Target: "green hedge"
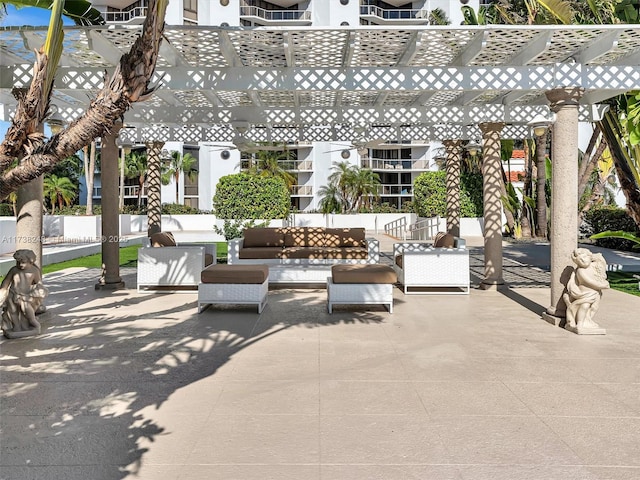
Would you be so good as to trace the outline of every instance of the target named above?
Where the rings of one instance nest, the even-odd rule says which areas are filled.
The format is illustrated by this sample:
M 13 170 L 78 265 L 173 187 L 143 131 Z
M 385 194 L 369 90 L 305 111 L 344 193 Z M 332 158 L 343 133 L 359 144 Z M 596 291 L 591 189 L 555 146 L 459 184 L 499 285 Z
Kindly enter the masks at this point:
M 580 228 L 580 233 L 588 237 L 594 234 L 609 230 L 614 231 L 622 230 L 640 235 L 638 227 L 625 209 L 614 207 L 603 207 L 591 209 L 585 214 L 583 223 Z M 633 249 L 634 243 L 630 241 L 616 238 L 596 239 L 595 244 L 602 247 L 628 251 L 638 251 Z
M 437 216 L 446 217 L 446 171 L 431 171 L 422 173 L 414 182 L 414 211 L 421 217 L 430 217 Z M 461 217 L 481 217 L 483 213 L 482 186 L 482 176 L 478 174 L 462 174 L 460 185 Z
M 13 208 L 11 204 L 4 203 L 0 203 L 0 216 L 12 216 L 14 215 L 13 210 Z
M 218 182 L 213 200 L 214 215 L 220 219 L 238 220 L 253 219 L 283 219 L 288 217 L 290 210 L 290 195 L 285 183 L 281 178 L 246 174 L 240 173 L 222 177 Z

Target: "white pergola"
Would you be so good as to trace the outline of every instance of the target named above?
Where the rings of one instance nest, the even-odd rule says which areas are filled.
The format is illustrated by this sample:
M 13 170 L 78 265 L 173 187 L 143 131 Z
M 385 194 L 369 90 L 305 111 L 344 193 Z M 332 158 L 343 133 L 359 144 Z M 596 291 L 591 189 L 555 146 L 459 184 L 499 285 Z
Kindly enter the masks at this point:
M 640 89 L 640 25 L 508 26 L 458 26 L 260 27 L 166 26 L 154 81 L 161 85 L 152 99 L 135 106 L 126 114 L 125 123 L 133 127 L 120 135 L 123 140 L 148 143 L 152 156 L 163 142 L 229 141 L 234 137 L 233 121 L 249 122 L 247 137 L 255 141 L 301 142 L 318 141 L 352 141 L 363 125 L 371 138 L 441 140 L 447 147 L 450 204 L 457 204 L 456 167 L 461 139 L 482 139 L 484 154 L 485 244 L 485 288 L 502 285 L 500 198 L 496 180 L 501 168 L 499 139 L 530 137 L 528 123 L 539 114 L 557 119 L 553 129 L 554 163 L 551 250 L 551 304 L 547 313 L 562 315 L 563 272 L 570 263 L 570 254 L 577 245 L 577 214 L 577 193 L 577 121 L 598 121 L 606 108 L 600 103 L 623 92 Z M 56 80 L 53 101 L 67 121 L 79 116 L 102 83 L 104 72 L 112 70 L 122 54 L 128 51 L 142 27 L 109 25 L 97 27 L 66 27 L 64 52 Z M 34 58 L 32 50 L 43 45 L 47 29 L 39 28 L 0 28 L 0 89 L 1 119 L 8 120 L 15 103 L 10 89 L 29 85 Z M 447 220 L 456 223 L 455 207 Z

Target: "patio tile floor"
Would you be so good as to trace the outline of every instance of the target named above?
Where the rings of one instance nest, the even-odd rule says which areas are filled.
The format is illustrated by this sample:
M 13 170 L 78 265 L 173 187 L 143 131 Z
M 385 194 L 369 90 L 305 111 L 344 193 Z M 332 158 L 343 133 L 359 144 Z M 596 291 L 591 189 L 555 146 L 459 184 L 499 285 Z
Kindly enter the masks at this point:
M 577 336 L 546 323 L 539 316 L 550 296 L 547 285 L 516 286 L 505 292 L 471 291 L 469 296 L 405 296 L 396 288 L 394 314 L 377 307 L 339 306 L 333 315 L 327 314 L 324 289 L 276 289 L 269 292 L 269 304 L 260 316 L 253 307 L 213 307 L 197 315 L 195 294 L 137 294 L 134 270 L 122 269 L 127 289 L 111 293 L 92 289 L 101 272 L 92 269 L 50 278 L 43 334 L 34 338 L 0 341 L 0 418 L 1 436 L 0 478 L 5 480 L 226 479 L 297 479 L 579 480 L 628 480 L 640 478 L 640 298 L 607 290 L 596 319 L 607 329 L 607 336 Z M 515 265 L 528 285 L 533 277 L 547 275 L 543 269 Z

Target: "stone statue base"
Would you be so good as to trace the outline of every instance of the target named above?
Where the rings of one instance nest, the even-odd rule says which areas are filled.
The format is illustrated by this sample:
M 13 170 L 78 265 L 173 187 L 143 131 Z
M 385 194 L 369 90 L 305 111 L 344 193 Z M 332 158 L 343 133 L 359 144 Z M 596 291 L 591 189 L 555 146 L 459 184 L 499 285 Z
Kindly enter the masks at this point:
M 40 329 L 32 329 L 28 330 L 15 331 L 7 330 L 3 331 L 4 336 L 9 339 L 26 338 L 24 337 L 36 336 L 41 333 Z
M 554 315 L 551 314 L 547 312 L 543 312 L 542 315 L 542 319 L 551 324 L 555 326 L 563 327 L 566 323 L 566 319 L 567 318 Z
M 593 327 L 589 328 L 577 326 L 573 327 L 568 324 L 564 326 L 564 329 L 576 334 L 581 335 L 606 335 L 606 329 L 599 327 Z

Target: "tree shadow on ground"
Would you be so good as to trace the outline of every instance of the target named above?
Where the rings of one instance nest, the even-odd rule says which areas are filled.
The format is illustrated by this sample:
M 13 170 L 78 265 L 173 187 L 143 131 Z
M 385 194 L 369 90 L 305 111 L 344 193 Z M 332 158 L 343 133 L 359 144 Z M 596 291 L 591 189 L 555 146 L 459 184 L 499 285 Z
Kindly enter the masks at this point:
M 43 319 L 43 335 L 19 340 L 2 340 L 2 402 L 0 408 L 2 432 L 1 463 L 4 478 L 45 479 L 52 478 L 106 480 L 122 479 L 139 471 L 150 443 L 171 432 L 148 413 L 162 407 L 168 399 L 183 387 L 202 381 L 215 381 L 217 372 L 239 353 L 255 344 L 292 328 L 320 328 L 338 324 L 377 323 L 384 321 L 383 311 L 343 311 L 333 315 L 327 315 L 322 290 L 311 301 L 291 291 L 279 291 L 270 314 L 256 315 L 255 307 L 222 308 L 198 315 L 194 294 L 136 295 L 135 276 L 130 273 L 122 278 L 134 288 L 113 292 L 95 291 L 94 286 L 100 274 L 98 270 L 87 270 L 68 276 L 59 276 L 47 284 L 51 293 L 47 301 L 49 310 Z

